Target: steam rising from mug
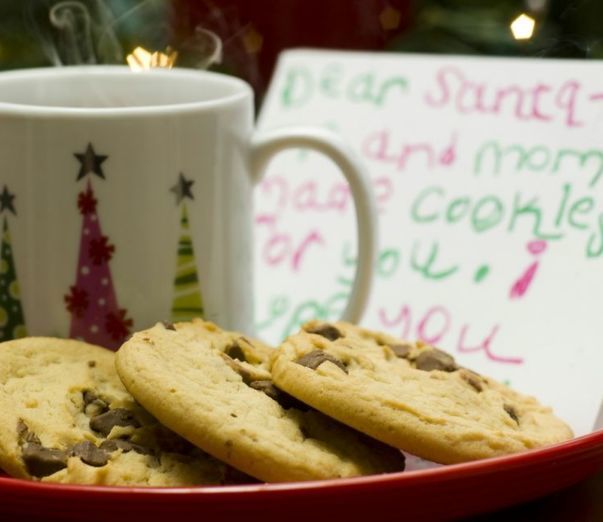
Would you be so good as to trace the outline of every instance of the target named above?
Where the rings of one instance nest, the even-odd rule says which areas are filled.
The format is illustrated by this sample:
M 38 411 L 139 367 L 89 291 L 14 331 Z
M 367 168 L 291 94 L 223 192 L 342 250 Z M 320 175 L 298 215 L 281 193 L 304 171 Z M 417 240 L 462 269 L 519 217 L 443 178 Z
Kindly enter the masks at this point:
M 29 19 L 48 59 L 55 66 L 70 65 L 125 64 L 125 53 L 118 35 L 119 25 L 134 18 L 143 19 L 154 9 L 159 10 L 156 16 L 153 12 L 153 18 L 164 20 L 170 18 L 164 14 L 166 3 L 162 0 L 148 0 L 141 2 L 118 16 L 107 6 L 104 0 L 91 0 L 83 1 L 67 0 L 49 5 L 47 23 L 43 25 L 30 10 Z M 205 70 L 215 63 L 220 63 L 222 59 L 222 41 L 215 33 L 199 26 L 191 37 L 180 44 L 177 50 L 188 66 Z M 161 34 L 161 27 L 157 27 L 157 32 Z M 146 15 L 142 17 L 143 10 L 147 10 Z
M 195 59 L 195 66 L 200 69 L 208 69 L 213 63 L 222 63 L 223 47 L 221 39 L 213 32 L 199 26 L 195 28 L 194 36 L 185 42 L 182 47 L 186 50 L 191 50 Z
M 56 30 L 57 38 L 62 43 L 59 47 L 64 53 L 63 63 L 76 64 L 93 64 L 98 63 L 92 36 L 93 19 L 87 7 L 80 2 L 74 1 L 63 1 L 52 7 L 49 13 L 49 21 Z M 98 36 L 96 47 L 100 56 L 104 56 L 106 62 L 123 62 L 123 52 L 113 29 L 113 17 L 111 12 L 101 0 L 97 0 L 96 5 L 98 16 L 94 29 Z
M 101 63 L 124 63 L 124 52 L 114 30 L 119 21 L 102 0 L 93 0 L 87 4 L 80 1 L 63 1 L 56 3 L 49 8 L 48 15 L 48 24 L 44 25 L 40 24 L 30 11 L 30 18 L 34 26 L 35 33 L 41 42 L 43 50 L 51 63 L 56 66 L 85 64 L 89 65 Z

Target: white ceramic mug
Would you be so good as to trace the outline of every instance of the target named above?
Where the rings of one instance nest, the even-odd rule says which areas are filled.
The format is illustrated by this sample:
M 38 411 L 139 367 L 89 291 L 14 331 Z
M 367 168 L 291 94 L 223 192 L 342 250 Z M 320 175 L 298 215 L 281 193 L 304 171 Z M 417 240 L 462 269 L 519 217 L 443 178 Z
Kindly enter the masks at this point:
M 253 316 L 252 219 L 252 189 L 272 156 L 287 147 L 307 147 L 325 153 L 338 164 L 351 186 L 356 206 L 359 251 L 357 275 L 344 318 L 356 322 L 362 314 L 369 293 L 376 247 L 375 205 L 366 175 L 352 153 L 337 136 L 320 129 L 286 128 L 264 133 L 253 133 L 253 94 L 246 82 L 219 74 L 181 69 L 133 73 L 125 67 L 88 66 L 4 72 L 0 74 L 0 206 L 3 229 L 0 266 L 0 340 L 29 335 L 71 336 L 115 349 L 131 331 L 149 326 L 159 320 L 180 320 L 200 315 L 226 328 L 252 333 Z

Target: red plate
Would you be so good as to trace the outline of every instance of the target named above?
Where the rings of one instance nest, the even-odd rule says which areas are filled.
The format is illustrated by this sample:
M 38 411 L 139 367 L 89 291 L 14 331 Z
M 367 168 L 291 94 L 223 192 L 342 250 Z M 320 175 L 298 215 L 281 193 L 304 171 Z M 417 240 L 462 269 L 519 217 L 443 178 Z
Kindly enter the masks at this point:
M 0 513 L 16 516 L 23 520 L 108 521 L 152 521 L 201 520 L 209 522 L 239 518 L 243 521 L 310 521 L 329 518 L 348 520 L 417 520 L 460 517 L 497 509 L 539 497 L 575 483 L 603 469 L 603 430 L 555 446 L 504 457 L 430 469 L 352 479 L 296 483 L 217 487 L 179 488 L 131 488 L 53 485 L 0 477 Z

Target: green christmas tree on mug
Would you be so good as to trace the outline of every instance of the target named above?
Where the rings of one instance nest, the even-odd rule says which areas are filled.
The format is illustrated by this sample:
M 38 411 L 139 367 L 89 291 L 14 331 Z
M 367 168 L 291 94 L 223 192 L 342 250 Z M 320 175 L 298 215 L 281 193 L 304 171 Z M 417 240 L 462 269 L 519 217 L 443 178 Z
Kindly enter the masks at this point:
M 174 294 L 171 312 L 171 321 L 184 321 L 203 316 L 203 306 L 194 253 L 192 240 L 189 229 L 188 217 L 185 199 L 194 199 L 191 188 L 195 181 L 187 180 L 181 172 L 177 184 L 170 189 L 176 196 L 176 203 L 181 206 L 180 235 L 178 246 L 176 273 L 174 284 Z
M 0 341 L 4 341 L 27 336 L 27 333 L 20 298 L 20 294 L 13 254 L 7 215 L 9 212 L 16 216 L 14 203 L 15 195 L 10 193 L 5 184 L 0 197 L 0 212 L 3 216 L 0 268 Z

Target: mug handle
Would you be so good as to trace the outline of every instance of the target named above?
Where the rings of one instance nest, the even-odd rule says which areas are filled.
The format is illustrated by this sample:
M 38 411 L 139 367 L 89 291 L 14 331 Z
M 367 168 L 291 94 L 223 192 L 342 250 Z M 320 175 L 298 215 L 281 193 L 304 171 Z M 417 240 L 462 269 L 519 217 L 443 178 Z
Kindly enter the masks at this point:
M 325 129 L 310 127 L 288 127 L 267 131 L 257 131 L 251 139 L 251 167 L 252 183 L 257 184 L 264 175 L 267 164 L 276 153 L 288 148 L 308 148 L 324 154 L 336 163 L 349 183 L 354 201 L 356 214 L 357 226 L 358 260 L 352 291 L 341 319 L 355 323 L 359 322 L 365 309 L 370 293 L 377 250 L 377 216 L 375 200 L 366 170 L 350 147 L 336 134 Z

